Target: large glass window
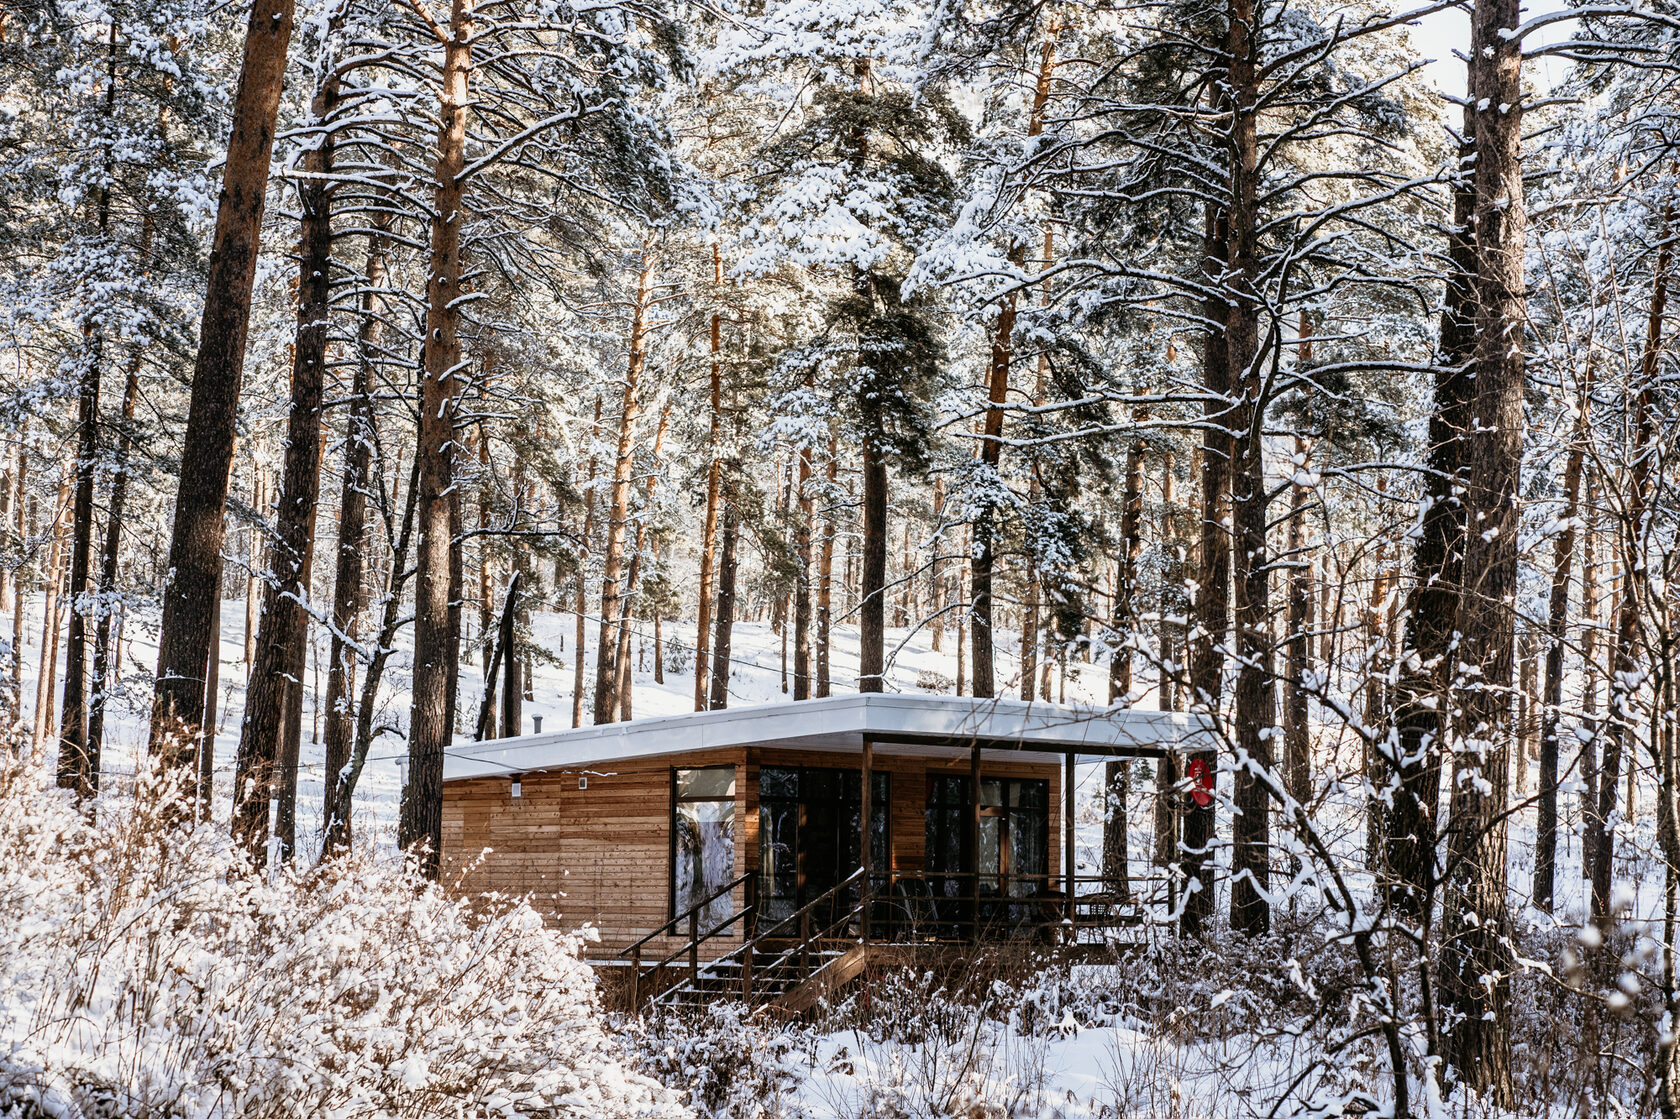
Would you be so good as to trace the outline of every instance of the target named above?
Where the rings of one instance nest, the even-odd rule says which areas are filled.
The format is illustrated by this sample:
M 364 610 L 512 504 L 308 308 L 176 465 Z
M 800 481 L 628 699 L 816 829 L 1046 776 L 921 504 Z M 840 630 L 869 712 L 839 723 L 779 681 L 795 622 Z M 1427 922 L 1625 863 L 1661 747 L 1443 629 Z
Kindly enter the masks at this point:
M 672 841 L 672 916 L 680 914 L 735 877 L 735 768 L 731 766 L 677 769 L 674 774 Z M 733 912 L 731 896 L 725 894 L 711 901 L 698 917 L 702 932 L 727 919 Z
M 1009 778 L 983 778 L 981 782 L 979 873 L 980 896 L 1029 896 L 1047 886 L 1048 854 L 1048 786 L 1047 781 Z M 926 868 L 934 894 L 954 898 L 968 896 L 964 854 L 967 844 L 971 780 L 967 775 L 929 775 L 926 808 Z
M 802 905 L 833 888 L 861 865 L 862 782 L 859 770 L 765 766 L 759 772 L 761 929 L 792 914 Z M 875 771 L 872 776 L 871 862 L 884 871 L 888 860 L 889 774 Z M 855 893 L 849 892 L 844 904 L 855 902 Z

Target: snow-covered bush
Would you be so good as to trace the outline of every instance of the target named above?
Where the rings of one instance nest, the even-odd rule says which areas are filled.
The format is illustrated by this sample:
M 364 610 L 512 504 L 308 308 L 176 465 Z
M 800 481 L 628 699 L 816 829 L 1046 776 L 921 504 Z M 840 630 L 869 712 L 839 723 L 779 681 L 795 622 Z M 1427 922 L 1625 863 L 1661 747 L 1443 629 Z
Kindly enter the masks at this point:
M 674 1094 L 627 1068 L 619 1044 L 602 1026 L 591 973 L 578 957 L 577 939 L 545 928 L 540 915 L 524 903 L 504 902 L 475 912 L 396 862 L 359 851 L 316 870 L 253 871 L 219 826 L 171 823 L 169 781 L 145 776 L 132 798 L 103 794 L 89 819 L 41 766 L 0 750 L 0 1115 L 72 1117 L 465 1116 L 679 1116 L 687 1113 Z
M 696 1112 L 711 1119 L 774 1119 L 791 1114 L 785 1103 L 802 1077 L 802 1065 L 796 1051 L 801 1040 L 809 1040 L 808 1033 L 784 1027 L 768 1015 L 753 1012 L 741 1002 L 716 1002 L 702 1009 L 680 1009 L 631 1023 L 631 1038 L 647 1071 L 664 1083 L 684 1090 Z

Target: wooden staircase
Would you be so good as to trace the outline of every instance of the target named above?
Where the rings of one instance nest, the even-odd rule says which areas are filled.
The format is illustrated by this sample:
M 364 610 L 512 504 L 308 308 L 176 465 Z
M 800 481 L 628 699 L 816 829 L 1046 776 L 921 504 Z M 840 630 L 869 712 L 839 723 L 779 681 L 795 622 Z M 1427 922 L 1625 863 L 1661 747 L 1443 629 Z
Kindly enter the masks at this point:
M 705 1005 L 720 998 L 738 998 L 752 1005 L 772 1006 L 782 1013 L 800 1014 L 862 975 L 872 960 L 871 947 L 861 940 L 862 900 L 840 905 L 846 892 L 861 884 L 864 871 L 860 869 L 786 918 L 750 932 L 737 949 L 705 962 L 699 958 L 699 947 L 757 911 L 753 901 L 729 919 L 702 934 L 698 927 L 698 913 L 714 900 L 751 878 L 747 875 L 716 890 L 670 922 L 624 950 L 631 967 L 630 1000 L 632 1009 Z M 644 964 L 640 955 L 647 942 L 687 923 L 689 941 L 656 963 Z

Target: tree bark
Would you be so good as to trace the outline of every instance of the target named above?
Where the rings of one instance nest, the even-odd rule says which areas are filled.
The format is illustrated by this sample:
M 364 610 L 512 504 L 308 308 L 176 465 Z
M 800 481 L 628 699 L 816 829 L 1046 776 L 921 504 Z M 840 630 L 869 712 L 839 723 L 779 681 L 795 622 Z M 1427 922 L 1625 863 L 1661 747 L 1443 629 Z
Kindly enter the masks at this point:
M 1178 674 L 1185 669 L 1179 648 L 1183 638 L 1183 626 L 1169 620 L 1169 588 L 1174 582 L 1182 584 L 1183 566 L 1173 519 L 1177 505 L 1174 454 L 1169 450 L 1163 455 L 1161 537 L 1169 558 L 1161 586 L 1161 620 L 1158 638 L 1158 658 L 1161 668 L 1159 687 L 1159 708 L 1163 711 L 1180 711 L 1181 703 Z M 1153 808 L 1154 864 L 1163 867 L 1169 866 L 1177 857 L 1179 813 L 1173 790 L 1179 777 L 1176 759 L 1169 753 L 1158 760 L 1155 775 L 1155 799 Z
M 375 366 L 382 333 L 380 315 L 384 303 L 377 293 L 385 284 L 386 264 L 384 234 L 389 218 L 376 215 L 373 231 L 369 233 L 360 307 L 361 312 L 344 445 L 327 689 L 325 699 L 323 833 L 350 836 L 348 806 L 337 803 L 341 772 L 350 763 L 356 717 L 352 704 L 357 656 L 353 644 L 357 639 L 361 615 L 366 607 L 363 553 L 365 548 L 367 492 L 373 481 L 372 469 L 376 430 L 374 392 Z
M 13 714 L 15 722 L 22 725 L 24 698 L 22 687 L 25 625 L 25 591 L 21 567 L 13 584 L 12 618 L 11 691 L 15 708 Z M 29 418 L 27 414 L 20 425 L 17 447 L 17 467 L 14 480 L 13 535 L 19 543 L 26 539 L 26 493 L 28 466 L 28 440 Z
M 404 788 L 398 835 L 398 847 L 415 854 L 426 877 L 437 877 L 442 835 L 442 779 L 444 752 L 453 736 L 455 691 L 461 639 L 458 595 L 451 592 L 459 568 L 458 505 L 454 465 L 458 403 L 462 377 L 457 302 L 461 295 L 460 231 L 464 220 L 462 183 L 473 23 L 473 0 L 453 0 L 439 91 L 440 119 L 434 178 L 420 423 L 416 449 L 418 546 L 415 598 L 413 695 L 410 718 L 408 785 Z
M 825 502 L 830 506 L 825 516 L 819 563 L 816 614 L 816 671 L 815 696 L 819 698 L 830 696 L 830 674 L 833 564 L 836 527 L 836 515 L 832 507 L 835 495 L 838 465 L 837 438 L 831 434 L 826 472 L 827 484 Z
M 811 641 L 812 583 L 811 579 L 814 505 L 811 487 L 814 472 L 812 448 L 807 444 L 799 450 L 796 500 L 798 509 L 795 533 L 795 546 L 798 568 L 794 600 L 793 637 L 794 653 L 793 698 L 800 701 L 811 697 Z M 814 375 L 808 371 L 806 381 L 807 390 L 814 390 Z
M 1542 687 L 1542 723 L 1540 731 L 1536 853 L 1532 890 L 1533 904 L 1550 913 L 1554 902 L 1557 837 L 1557 801 L 1559 770 L 1559 728 L 1569 591 L 1576 541 L 1576 522 L 1594 372 L 1589 364 L 1578 403 L 1563 478 L 1564 499 L 1563 528 L 1554 543 L 1552 580 L 1549 595 L 1544 676 Z
M 1523 258 L 1525 215 L 1520 148 L 1522 116 L 1521 43 L 1512 33 L 1521 19 L 1517 0 L 1477 0 L 1473 16 L 1469 103 L 1475 114 L 1476 342 L 1473 423 L 1465 440 L 1471 474 L 1465 496 L 1466 522 L 1477 530 L 1465 534 L 1464 591 L 1459 613 L 1459 654 L 1471 680 L 1457 704 L 1459 752 L 1452 790 L 1447 893 L 1443 906 L 1442 1011 L 1452 1026 L 1444 1035 L 1445 1056 L 1467 1085 L 1498 1107 L 1513 1106 L 1510 1036 L 1510 922 L 1506 904 L 1507 868 L 1505 811 L 1510 738 L 1508 690 L 1512 682 L 1518 523 L 1516 498 L 1523 456 L 1525 367 L 1522 334 L 1526 315 Z
M 1398 757 L 1390 760 L 1397 785 L 1387 819 L 1385 863 L 1391 903 L 1408 916 L 1421 916 L 1436 888 L 1436 822 L 1446 741 L 1444 713 L 1449 709 L 1455 657 L 1453 641 L 1461 595 L 1466 515 L 1461 495 L 1468 458 L 1465 443 L 1476 382 L 1469 365 L 1475 349 L 1475 188 L 1470 178 L 1475 118 L 1467 108 L 1447 251 L 1450 264 L 1439 328 L 1429 432 L 1428 467 L 1419 538 L 1414 548 L 1402 661 L 1407 667 L 1400 680 L 1394 718 Z M 1338 628 L 1326 611 L 1324 624 L 1327 634 Z
M 88 727 L 88 670 L 87 625 L 94 529 L 94 490 L 100 452 L 99 409 L 105 338 L 102 324 L 90 313 L 83 323 L 84 349 L 78 385 L 77 434 L 70 557 L 68 627 L 57 775 L 58 784 L 85 799 L 98 791 L 100 758 L 90 750 Z M 118 23 L 113 17 L 109 27 L 103 110 L 108 122 L 113 123 L 117 87 Z M 110 233 L 110 204 L 111 154 L 108 148 L 103 158 L 103 180 L 95 196 L 95 231 L 102 248 Z
M 858 690 L 863 693 L 878 693 L 884 691 L 885 594 L 887 547 L 888 474 L 881 432 L 867 432 L 862 440 L 863 510 L 863 550 L 860 577 L 860 652 Z
M 1287 596 L 1287 665 L 1284 689 L 1284 741 L 1290 795 L 1299 805 L 1309 804 L 1312 794 L 1312 764 L 1307 685 L 1306 679 L 1311 667 L 1310 631 L 1312 624 L 1311 562 L 1306 559 L 1305 519 L 1312 492 L 1301 480 L 1308 470 L 1310 449 L 1305 438 L 1297 434 L 1294 444 L 1295 474 L 1288 527 L 1289 574 Z M 1302 361 L 1310 361 L 1310 342 L 1302 345 Z
M 1672 254 L 1672 204 L 1663 213 L 1635 405 L 1634 441 L 1629 454 L 1629 482 L 1625 509 L 1617 521 L 1621 560 L 1609 701 L 1606 710 L 1609 728 L 1599 772 L 1597 809 L 1589 833 L 1589 846 L 1592 916 L 1607 945 L 1615 923 L 1611 892 L 1614 845 L 1614 818 L 1619 790 L 1618 780 L 1624 756 L 1632 767 L 1635 728 L 1633 720 L 1634 695 L 1651 666 L 1643 663 L 1636 644 L 1639 635 L 1641 583 L 1645 577 L 1646 520 L 1652 492 L 1652 461 L 1662 452 L 1655 442 L 1659 366 Z M 1615 956 L 1607 951 L 1607 962 Z
M 38 747 L 44 746 L 54 730 L 54 701 L 60 626 L 62 613 L 61 588 L 64 578 L 64 517 L 70 506 L 74 471 L 71 467 L 61 468 L 59 489 L 54 506 L 44 590 L 42 632 L 37 682 L 33 742 Z
M 197 795 L 192 772 L 203 722 L 204 673 L 212 640 L 210 625 L 222 564 L 223 514 L 234 447 L 235 424 L 276 117 L 293 20 L 293 0 L 272 0 L 252 5 L 223 174 L 190 397 L 168 561 L 170 578 L 164 592 L 149 748 L 169 769 L 189 774 L 182 794 L 189 800 Z
M 1113 615 L 1114 646 L 1110 654 L 1108 701 L 1111 705 L 1123 699 L 1129 707 L 1132 700 L 1133 680 L 1132 644 L 1136 628 L 1137 558 L 1141 548 L 1143 458 L 1146 444 L 1140 434 L 1129 447 L 1123 491 L 1119 558 L 1116 568 Z M 1109 892 L 1129 893 L 1127 870 L 1129 860 L 1127 804 L 1130 788 L 1130 766 L 1126 761 L 1109 761 L 1104 766 L 1105 809 L 1103 839 L 1103 875 Z M 1148 413 L 1140 411 L 1136 419 L 1143 420 Z
M 712 648 L 712 670 L 710 674 L 710 710 L 727 709 L 731 649 L 736 590 L 736 556 L 739 532 L 734 501 L 726 494 L 724 502 L 721 552 L 715 610 L 715 632 Z
M 658 469 L 670 414 L 670 406 L 668 402 L 662 409 L 652 448 L 652 462 L 646 486 L 646 513 L 638 522 L 624 586 L 623 603 L 620 611 L 616 659 L 619 669 L 618 693 L 619 705 L 616 716 L 621 722 L 632 719 L 632 686 L 630 650 L 631 624 L 646 536 L 646 517 L 652 514 L 658 478 Z
M 233 816 L 233 834 L 259 866 L 266 857 L 270 797 L 277 798 L 279 858 L 290 859 L 295 840 L 296 764 L 276 764 L 295 759 L 308 633 L 310 589 L 321 453 L 321 427 L 331 300 L 332 195 L 327 178 L 333 173 L 335 141 L 331 125 L 339 99 L 340 78 L 328 44 L 323 52 L 323 76 L 311 105 L 311 117 L 321 134 L 316 145 L 302 156 L 305 178 L 298 189 L 301 206 L 296 333 L 282 482 L 271 558 L 238 748 Z
M 710 320 L 709 425 L 708 444 L 707 497 L 701 547 L 697 610 L 694 705 L 697 712 L 708 707 L 709 646 L 721 480 L 720 444 L 722 408 L 721 310 L 715 305 Z M 720 298 L 723 280 L 720 248 L 714 243 L 712 250 L 714 300 Z
M 974 521 L 970 569 L 970 603 L 969 613 L 972 695 L 986 699 L 995 696 L 994 639 L 995 510 L 988 504 Z M 988 406 L 981 431 L 980 456 L 986 473 L 995 473 L 1000 462 L 1003 407 L 1007 399 L 1013 332 L 1017 311 L 1017 293 L 1012 291 L 1000 301 L 999 313 L 991 333 L 987 385 Z M 1060 25 L 1053 20 L 1048 26 L 1041 54 L 1026 133 L 1029 138 L 1041 135 L 1055 66 L 1055 42 Z M 1026 261 L 1024 247 L 1013 247 L 1008 256 L 1017 268 Z M 1045 227 L 1046 267 L 1050 253 L 1052 228 Z M 1030 700 L 1030 677 L 1023 666 L 1023 676 Z
M 1236 768 L 1233 781 L 1233 837 L 1231 915 L 1233 927 L 1254 936 L 1269 928 L 1269 794 L 1266 787 L 1273 767 L 1272 736 L 1276 721 L 1270 628 L 1270 564 L 1267 545 L 1268 497 L 1264 469 L 1264 393 L 1260 354 L 1258 293 L 1259 145 L 1257 126 L 1257 44 L 1251 33 L 1256 13 L 1253 0 L 1231 0 L 1227 22 L 1233 116 L 1231 146 L 1230 283 L 1232 287 L 1226 342 L 1231 377 L 1239 379 L 1239 403 L 1232 413 L 1233 604 L 1238 664 L 1234 700 L 1237 748 L 1248 760 Z
M 587 604 L 587 565 L 593 535 L 596 503 L 594 485 L 598 462 L 596 455 L 591 452 L 585 483 L 588 489 L 584 499 L 585 515 L 579 551 L 574 615 L 575 619 L 572 722 L 574 728 L 581 726 L 585 689 L 586 612 Z M 599 430 L 603 404 L 601 396 L 597 395 L 590 437 L 592 444 Z
M 597 665 L 593 717 L 596 724 L 610 723 L 618 718 L 620 665 L 618 659 L 624 591 L 622 582 L 633 463 L 635 430 L 640 408 L 638 389 L 646 358 L 646 312 L 651 298 L 652 254 L 645 245 L 633 305 L 628 361 L 622 399 L 614 473 L 609 507 L 602 576 L 601 630 L 597 650 Z
M 356 707 L 356 739 L 348 766 L 327 776 L 337 784 L 331 799 L 337 810 L 323 839 L 321 859 L 325 860 L 349 847 L 354 792 L 367 759 L 374 736 L 372 721 L 383 670 L 394 649 L 395 636 L 402 623 L 403 588 L 408 579 L 407 564 L 412 541 L 418 492 L 419 461 L 412 462 L 398 537 L 393 543 L 381 621 Z
M 113 674 L 112 619 L 117 609 L 114 603 L 128 485 L 130 443 L 133 438 L 133 423 L 138 398 L 141 355 L 137 349 L 128 362 L 116 440 L 112 450 L 112 478 L 107 496 L 107 510 L 98 589 L 99 612 L 92 657 L 92 678 L 89 696 L 87 747 L 90 767 L 96 786 L 104 736 L 104 717 L 108 691 Z M 154 217 L 148 213 L 142 222 L 139 256 L 144 261 L 150 262 L 155 231 Z
M 1223 687 L 1224 642 L 1230 619 L 1231 541 L 1225 522 L 1229 509 L 1231 446 L 1226 414 L 1230 405 L 1231 371 L 1224 325 L 1209 328 L 1203 336 L 1203 387 L 1207 395 L 1201 457 L 1202 487 L 1190 668 L 1191 710 L 1215 721 L 1219 720 Z M 1200 936 L 1213 904 L 1213 885 L 1204 872 L 1214 835 L 1214 805 L 1198 806 L 1186 797 L 1182 827 L 1182 864 L 1186 895 L 1181 908 L 1180 931 L 1186 936 Z M 1206 211 L 1204 272 L 1213 282 L 1223 278 L 1227 264 L 1229 232 L 1227 215 L 1211 206 Z M 1218 294 L 1209 294 L 1202 312 L 1209 323 L 1225 324 L 1230 314 L 1226 303 Z M 1211 772 L 1218 762 L 1211 751 L 1199 751 L 1186 759 L 1186 777 L 1199 763 Z

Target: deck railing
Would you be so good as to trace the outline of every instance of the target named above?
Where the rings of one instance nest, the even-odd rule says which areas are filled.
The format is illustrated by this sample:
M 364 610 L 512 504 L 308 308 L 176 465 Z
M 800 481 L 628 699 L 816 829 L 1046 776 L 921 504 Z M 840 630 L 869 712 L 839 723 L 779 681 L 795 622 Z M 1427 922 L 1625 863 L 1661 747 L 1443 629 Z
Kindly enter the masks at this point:
M 1116 890 L 1114 880 L 1101 875 L 1001 875 L 974 872 L 924 873 L 881 872 L 866 876 L 862 868 L 779 919 L 765 913 L 755 893 L 757 871 L 750 871 L 719 887 L 618 954 L 629 961 L 629 1000 L 632 1010 L 680 985 L 738 987 L 741 999 L 752 1001 L 758 977 L 772 977 L 780 990 L 813 976 L 837 944 L 959 944 L 1015 942 L 1051 946 L 1099 942 L 1112 930 L 1148 924 L 1148 911 L 1170 901 L 1170 880 L 1165 874 L 1133 878 Z M 745 885 L 745 905 L 721 921 L 702 930 L 700 916 L 713 902 Z M 743 942 L 701 966 L 700 947 L 739 926 Z M 654 939 L 687 931 L 685 942 L 652 964 L 643 961 L 644 950 Z M 649 991 L 650 980 L 661 985 Z

